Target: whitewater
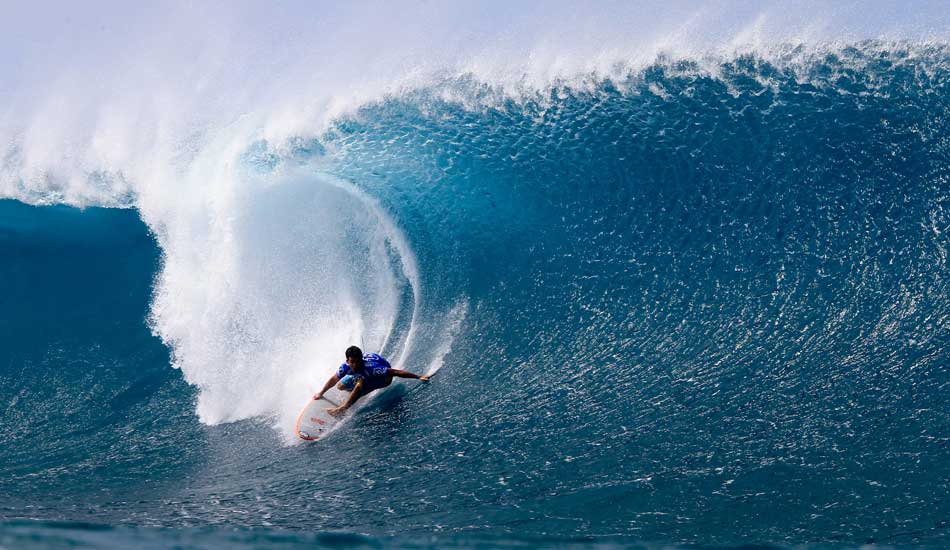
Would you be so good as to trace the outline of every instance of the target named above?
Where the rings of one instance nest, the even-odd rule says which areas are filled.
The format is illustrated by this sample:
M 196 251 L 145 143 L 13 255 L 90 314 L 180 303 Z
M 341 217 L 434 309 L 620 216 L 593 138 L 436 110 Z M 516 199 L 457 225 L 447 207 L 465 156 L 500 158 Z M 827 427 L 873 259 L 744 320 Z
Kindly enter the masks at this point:
M 946 545 L 950 513 L 950 241 L 950 14 L 940 2 L 722 2 L 368 3 L 318 7 L 299 1 L 266 7 L 242 2 L 7 6 L 0 28 L 0 514 L 0 546 L 535 546 Z M 329 441 L 305 445 L 292 434 L 296 414 L 355 344 L 388 357 L 396 368 L 439 375 L 416 390 L 400 384 L 364 404 Z

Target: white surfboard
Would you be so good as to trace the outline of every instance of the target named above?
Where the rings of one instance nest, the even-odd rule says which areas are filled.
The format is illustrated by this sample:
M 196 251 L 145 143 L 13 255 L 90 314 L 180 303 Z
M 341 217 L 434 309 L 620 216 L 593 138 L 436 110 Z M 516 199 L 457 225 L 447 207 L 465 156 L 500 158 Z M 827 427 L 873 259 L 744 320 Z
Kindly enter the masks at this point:
M 295 428 L 296 434 L 302 439 L 308 441 L 315 441 L 327 436 L 343 419 L 332 416 L 327 412 L 328 408 L 338 407 L 347 395 L 332 388 L 328 393 L 339 394 L 329 396 L 325 394 L 323 398 L 316 400 L 311 399 L 303 409 L 298 417 Z

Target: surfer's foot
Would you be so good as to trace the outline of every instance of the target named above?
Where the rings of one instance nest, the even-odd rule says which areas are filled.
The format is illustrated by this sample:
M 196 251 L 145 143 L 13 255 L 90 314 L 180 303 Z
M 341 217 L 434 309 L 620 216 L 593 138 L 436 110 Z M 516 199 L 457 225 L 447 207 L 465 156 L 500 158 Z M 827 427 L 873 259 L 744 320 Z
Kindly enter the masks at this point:
M 340 407 L 336 408 L 328 408 L 327 411 L 329 415 L 336 417 L 341 416 L 345 413 L 346 409 L 342 408 L 343 407 Z

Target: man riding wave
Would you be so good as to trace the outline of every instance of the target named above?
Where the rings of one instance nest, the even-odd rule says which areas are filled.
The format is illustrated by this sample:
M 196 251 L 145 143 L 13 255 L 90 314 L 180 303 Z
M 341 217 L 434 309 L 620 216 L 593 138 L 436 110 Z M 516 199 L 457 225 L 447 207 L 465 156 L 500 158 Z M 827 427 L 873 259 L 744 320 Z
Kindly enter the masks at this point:
M 328 413 L 334 416 L 340 416 L 359 399 L 373 391 L 389 386 L 394 377 L 417 379 L 428 382 L 432 375 L 417 375 L 410 372 L 392 368 L 386 359 L 377 354 L 364 354 L 358 346 L 351 346 L 345 350 L 346 361 L 340 366 L 335 374 L 329 378 L 324 387 L 320 392 L 314 395 L 313 399 L 318 400 L 322 398 L 324 393 L 336 384 L 337 389 L 350 392 L 350 396 L 345 403 L 338 407 L 327 409 Z

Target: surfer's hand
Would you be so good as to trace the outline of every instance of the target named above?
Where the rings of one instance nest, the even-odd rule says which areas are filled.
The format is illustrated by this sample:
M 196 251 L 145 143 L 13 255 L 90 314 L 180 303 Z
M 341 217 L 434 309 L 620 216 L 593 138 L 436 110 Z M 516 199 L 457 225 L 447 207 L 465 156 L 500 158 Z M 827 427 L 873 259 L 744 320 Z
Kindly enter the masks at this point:
M 434 375 L 423 375 L 419 377 L 419 380 L 424 381 L 429 381 L 432 377 Z

